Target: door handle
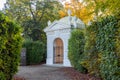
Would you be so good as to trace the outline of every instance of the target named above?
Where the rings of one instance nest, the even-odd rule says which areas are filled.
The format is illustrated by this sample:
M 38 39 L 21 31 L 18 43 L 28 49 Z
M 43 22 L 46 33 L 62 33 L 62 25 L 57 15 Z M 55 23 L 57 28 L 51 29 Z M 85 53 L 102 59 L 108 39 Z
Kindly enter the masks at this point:
M 59 57 L 61 55 L 56 55 Z

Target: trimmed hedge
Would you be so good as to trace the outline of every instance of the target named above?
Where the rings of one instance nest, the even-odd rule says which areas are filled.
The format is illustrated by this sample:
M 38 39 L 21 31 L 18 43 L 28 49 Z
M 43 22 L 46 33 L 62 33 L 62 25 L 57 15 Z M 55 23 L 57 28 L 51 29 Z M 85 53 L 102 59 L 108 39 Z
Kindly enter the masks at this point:
M 84 52 L 84 45 L 85 45 L 84 32 L 83 34 L 84 29 L 83 31 L 79 29 L 76 29 L 72 31 L 71 36 L 69 40 L 68 51 L 68 56 L 73 67 L 83 73 L 86 73 L 87 72 L 85 68 L 80 64 L 81 61 L 83 56 L 82 56 Z
M 20 54 L 22 43 L 21 31 L 22 31 L 21 27 L 17 24 L 12 21 L 7 17 L 0 12 L 0 80 L 12 80 L 13 75 L 17 72 L 19 63 L 20 61 Z
M 99 64 L 100 62 L 98 58 L 99 58 L 98 52 L 95 45 L 96 45 L 96 41 L 97 35 L 96 35 L 98 31 L 97 26 L 94 24 L 97 24 L 93 22 L 92 25 L 87 27 L 85 31 L 85 42 L 86 40 L 84 49 L 83 60 L 82 59 L 81 64 L 89 71 L 87 72 L 96 76 L 99 76 L 100 74 L 99 68 Z
M 93 22 L 91 26 L 87 27 L 86 32 L 85 40 L 86 38 L 85 50 L 84 55 L 85 57 L 82 63 L 83 66 L 88 69 L 88 72 L 97 76 L 99 76 L 104 80 L 120 80 L 120 34 L 119 36 L 120 32 L 120 25 L 118 25 L 120 21 L 120 20 L 112 16 L 108 16 L 108 17 L 100 19 L 99 21 Z
M 120 26 L 117 26 L 118 22 L 118 20 L 114 17 L 110 17 L 112 16 L 108 17 L 102 20 L 101 23 L 104 25 L 102 26 L 98 26 L 98 30 L 96 43 L 98 44 L 96 44 L 97 50 L 101 53 L 99 54 L 101 63 L 100 64 L 100 71 L 101 77 L 105 80 L 119 80 L 120 78 L 120 65 L 117 64 L 119 64 L 119 60 L 118 60 L 120 57 L 120 56 L 118 56 L 119 53 L 115 50 L 117 49 L 116 44 L 119 43 L 120 43 L 120 41 L 118 41 L 116 40 L 120 40 L 119 37 L 120 37 L 119 33 L 120 34 L 119 30 L 120 30 L 119 28 Z M 120 48 L 120 44 L 119 47 L 117 48 Z M 98 22 L 97 24 L 99 25 Z
M 26 61 L 28 65 L 33 64 L 38 64 L 42 62 L 45 62 L 46 56 L 46 44 L 42 42 L 38 41 L 26 40 L 28 41 L 24 41 L 26 42 L 22 45 L 26 48 L 27 52 L 26 53 Z

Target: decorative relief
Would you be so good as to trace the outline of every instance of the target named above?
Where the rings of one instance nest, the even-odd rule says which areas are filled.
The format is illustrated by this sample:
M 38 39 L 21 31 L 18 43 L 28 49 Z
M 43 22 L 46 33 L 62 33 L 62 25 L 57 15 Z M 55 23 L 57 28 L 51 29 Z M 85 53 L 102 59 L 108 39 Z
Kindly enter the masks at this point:
M 47 32 L 47 35 L 51 35 L 64 33 L 68 33 L 72 30 L 70 29 L 57 29 L 59 30 L 51 31 Z
M 47 35 L 52 35 L 56 32 L 53 31 L 49 31 L 51 32 L 47 32 Z
M 62 29 L 58 31 L 61 33 L 67 33 L 71 31 L 71 29 Z

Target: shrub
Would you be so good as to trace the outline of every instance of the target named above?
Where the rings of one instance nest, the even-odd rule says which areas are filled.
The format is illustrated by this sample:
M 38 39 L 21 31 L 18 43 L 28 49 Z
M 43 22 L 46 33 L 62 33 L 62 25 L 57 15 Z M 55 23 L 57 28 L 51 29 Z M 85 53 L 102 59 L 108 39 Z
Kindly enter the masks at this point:
M 26 60 L 28 65 L 31 64 L 37 64 L 45 61 L 46 55 L 46 44 L 42 42 L 38 41 L 27 40 L 27 42 L 26 40 L 23 46 L 25 47 L 27 51 L 26 56 Z
M 119 37 L 120 31 L 120 26 L 118 24 L 119 19 L 118 21 L 118 19 L 112 16 L 108 16 L 108 17 L 100 19 L 99 21 L 93 22 L 91 26 L 89 26 L 86 30 L 86 35 L 85 40 L 86 38 L 85 51 L 84 56 L 86 56 L 83 61 L 82 64 L 85 68 L 87 68 L 90 73 L 93 74 L 98 75 L 96 76 L 101 76 L 103 80 L 119 80 L 120 78 L 120 64 L 119 66 L 120 60 L 120 44 L 119 46 L 120 42 L 120 35 Z
M 85 43 L 84 34 L 82 30 L 77 29 L 73 30 L 73 32 L 71 34 L 71 36 L 69 40 L 69 46 L 68 51 L 69 49 L 68 54 L 68 56 L 73 67 L 81 72 L 86 73 L 86 69 L 80 64 L 80 60 L 81 61 L 83 56 L 82 55 L 84 52 L 84 47 Z
M 86 40 L 85 44 L 83 56 L 84 56 L 82 61 L 81 62 L 82 65 L 88 70 L 89 74 L 94 74 L 92 75 L 99 76 L 100 75 L 99 68 L 99 62 L 100 64 L 98 52 L 96 48 L 96 38 L 97 36 L 96 35 L 98 30 L 97 29 L 96 25 L 95 24 L 97 23 L 93 22 L 91 26 L 87 27 L 85 31 L 85 42 Z
M 120 37 L 119 34 L 120 34 L 119 31 L 120 29 L 119 28 L 120 26 L 117 26 L 118 22 L 118 21 L 115 17 L 110 17 L 112 16 L 108 17 L 102 20 L 101 23 L 104 25 L 102 26 L 98 26 L 98 31 L 96 43 L 97 50 L 100 52 L 100 59 L 101 63 L 100 64 L 100 73 L 103 79 L 106 80 L 119 80 L 120 78 L 120 66 L 118 65 L 120 56 L 117 55 L 120 54 L 120 53 L 116 52 L 117 46 L 116 48 L 116 44 L 118 44 L 119 42 L 120 43 L 120 41 L 117 41 L 118 40 L 120 40 L 119 37 Z M 116 41 L 118 42 L 118 43 L 116 43 Z M 120 47 L 120 46 L 118 47 L 119 49 Z
M 0 73 L 0 80 L 6 80 L 5 75 L 1 70 Z
M 7 17 L 0 12 L 0 80 L 12 80 L 13 75 L 17 72 L 18 67 L 20 60 L 20 53 L 22 41 L 21 32 L 22 30 L 20 26 L 12 21 Z

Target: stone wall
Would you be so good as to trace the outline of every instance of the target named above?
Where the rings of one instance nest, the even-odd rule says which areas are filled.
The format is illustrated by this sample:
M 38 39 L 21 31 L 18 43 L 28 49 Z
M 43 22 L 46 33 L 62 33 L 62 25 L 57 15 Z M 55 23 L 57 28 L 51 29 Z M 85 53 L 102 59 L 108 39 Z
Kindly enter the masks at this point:
M 21 53 L 20 65 L 22 66 L 26 66 L 26 48 L 22 48 Z

